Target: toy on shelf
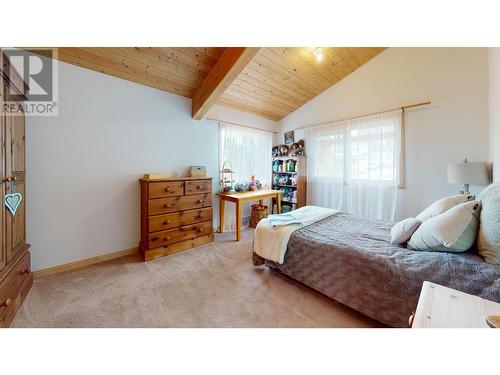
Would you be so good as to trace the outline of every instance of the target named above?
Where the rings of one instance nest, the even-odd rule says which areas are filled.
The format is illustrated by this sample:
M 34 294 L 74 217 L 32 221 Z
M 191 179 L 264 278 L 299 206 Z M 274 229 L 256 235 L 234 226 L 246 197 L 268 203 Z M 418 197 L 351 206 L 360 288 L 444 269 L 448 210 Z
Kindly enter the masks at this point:
M 279 172 L 280 161 L 279 160 L 275 160 L 273 163 L 273 172 Z
M 300 140 L 297 142 L 293 143 L 290 147 L 289 152 L 289 156 L 304 156 L 305 154 L 305 144 L 304 140 Z
M 279 157 L 279 146 L 274 146 L 272 149 L 272 155 L 273 159 L 275 157 Z
M 287 167 L 287 171 L 290 172 L 295 172 L 296 170 L 296 161 L 294 160 L 288 160 Z
M 289 147 L 286 145 L 279 145 L 279 156 L 282 157 L 288 156 L 289 151 Z

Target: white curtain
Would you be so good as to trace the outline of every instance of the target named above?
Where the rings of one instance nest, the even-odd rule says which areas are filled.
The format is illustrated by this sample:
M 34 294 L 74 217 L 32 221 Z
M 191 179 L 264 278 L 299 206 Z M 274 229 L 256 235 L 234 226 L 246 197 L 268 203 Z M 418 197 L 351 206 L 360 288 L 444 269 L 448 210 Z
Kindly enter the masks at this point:
M 272 173 L 272 133 L 267 131 L 238 126 L 221 122 L 219 123 L 220 135 L 219 137 L 220 169 L 225 161 L 230 161 L 235 172 L 234 176 L 235 182 L 248 182 L 252 175 L 261 182 L 264 188 L 270 188 Z M 226 202 L 225 209 L 225 226 L 224 230 L 235 230 L 236 226 L 235 209 L 235 204 Z M 243 221 L 244 225 L 248 225 L 248 219 L 250 215 L 250 208 L 251 204 L 247 204 L 243 211 Z
M 379 219 L 394 220 L 400 176 L 400 171 L 404 170 L 400 160 L 402 141 L 402 111 L 398 110 L 333 123 L 306 129 L 306 148 L 308 152 L 307 167 L 308 186 L 307 186 L 308 204 L 335 208 L 359 216 Z

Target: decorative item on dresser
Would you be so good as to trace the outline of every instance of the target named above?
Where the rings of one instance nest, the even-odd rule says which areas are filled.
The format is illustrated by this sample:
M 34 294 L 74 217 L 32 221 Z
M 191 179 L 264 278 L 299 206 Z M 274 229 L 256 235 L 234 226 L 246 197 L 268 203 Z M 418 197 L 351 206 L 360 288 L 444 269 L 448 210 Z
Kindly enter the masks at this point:
M 33 277 L 31 272 L 29 247 L 26 243 L 25 237 L 25 118 L 22 103 L 29 88 L 11 65 L 4 55 L 0 69 L 0 134 L 2 147 L 0 153 L 1 190 L 4 202 L 2 212 L 0 216 L 0 269 L 0 327 L 9 327 L 11 323 L 28 292 L 33 282 Z M 19 105 L 15 105 L 16 113 L 5 112 L 4 103 L 19 101 Z
M 141 230 L 140 251 L 145 261 L 157 258 L 198 246 L 214 241 L 213 228 L 212 189 L 212 178 L 172 177 L 173 178 L 155 179 L 143 178 L 139 180 L 141 188 Z

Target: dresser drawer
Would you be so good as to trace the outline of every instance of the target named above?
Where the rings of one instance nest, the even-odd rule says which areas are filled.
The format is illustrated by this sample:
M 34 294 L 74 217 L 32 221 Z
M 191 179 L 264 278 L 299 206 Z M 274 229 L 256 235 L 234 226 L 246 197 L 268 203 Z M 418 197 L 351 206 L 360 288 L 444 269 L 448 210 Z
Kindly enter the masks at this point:
M 7 311 L 7 307 L 6 304 L 9 305 L 13 303 L 16 296 L 19 288 L 22 284 L 25 279 L 30 273 L 30 255 L 28 251 L 23 257 L 14 267 L 8 275 L 4 278 L 0 284 L 0 317 L 3 317 Z
M 213 216 L 212 208 L 205 208 L 201 209 L 182 211 L 170 214 L 148 217 L 148 231 L 153 232 L 175 228 L 181 226 L 193 224 L 206 221 L 212 220 Z
M 151 200 L 151 198 L 162 198 L 167 197 L 182 196 L 184 193 L 184 182 L 180 181 L 175 181 L 173 182 L 153 182 L 149 184 L 149 192 L 148 196 Z
M 213 226 L 212 221 L 211 221 L 185 226 L 178 228 L 149 234 L 149 248 L 154 248 L 169 244 L 202 236 L 209 234 L 213 232 Z
M 177 197 L 167 198 L 148 200 L 148 209 L 149 215 L 156 215 L 166 213 L 191 209 L 210 207 L 212 206 L 212 194 L 199 194 L 197 195 L 193 195 Z
M 185 195 L 188 195 L 204 193 L 210 193 L 212 190 L 212 181 L 210 180 L 195 180 L 191 181 L 186 181 L 185 184 Z

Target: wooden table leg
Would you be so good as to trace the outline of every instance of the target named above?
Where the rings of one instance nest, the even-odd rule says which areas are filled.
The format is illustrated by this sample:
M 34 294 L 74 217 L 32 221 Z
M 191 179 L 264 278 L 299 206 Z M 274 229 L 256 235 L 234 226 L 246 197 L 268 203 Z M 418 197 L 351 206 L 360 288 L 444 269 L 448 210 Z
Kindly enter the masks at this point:
M 281 214 L 281 194 L 277 194 L 276 201 L 277 209 L 277 213 L 280 214 Z
M 224 214 L 225 204 L 225 200 L 220 197 L 219 198 L 219 233 L 222 233 L 224 230 Z
M 237 203 L 236 201 L 236 241 L 240 241 L 241 235 L 241 231 L 242 211 L 242 204 L 239 200 Z

